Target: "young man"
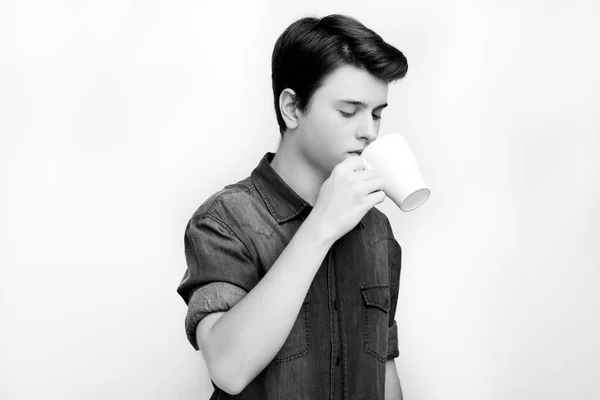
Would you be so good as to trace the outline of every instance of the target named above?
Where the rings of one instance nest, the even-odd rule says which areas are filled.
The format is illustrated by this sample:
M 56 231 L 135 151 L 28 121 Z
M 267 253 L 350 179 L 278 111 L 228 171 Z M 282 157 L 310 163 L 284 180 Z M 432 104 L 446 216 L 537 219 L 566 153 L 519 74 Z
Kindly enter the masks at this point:
M 386 216 L 374 207 L 385 199 L 380 178 L 365 168 L 358 154 L 377 138 L 383 108 L 387 106 L 388 84 L 405 76 L 408 62 L 402 53 L 352 17 L 331 15 L 323 18 L 303 18 L 290 25 L 276 41 L 272 58 L 272 79 L 275 109 L 282 139 L 276 154 L 267 153 L 248 177 L 213 194 L 195 211 L 185 230 L 185 252 L 188 268 L 177 290 L 188 306 L 185 323 L 188 339 L 196 350 L 201 350 L 215 389 L 211 399 L 402 399 L 394 358 L 399 355 L 395 317 L 401 265 L 401 250 Z

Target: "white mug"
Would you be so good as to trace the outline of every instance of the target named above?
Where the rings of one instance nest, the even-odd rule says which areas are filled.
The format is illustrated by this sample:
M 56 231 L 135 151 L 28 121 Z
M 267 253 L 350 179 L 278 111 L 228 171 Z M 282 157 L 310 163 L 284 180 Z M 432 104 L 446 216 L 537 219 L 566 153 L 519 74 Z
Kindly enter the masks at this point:
M 382 136 L 374 141 L 362 152 L 361 156 L 367 169 L 373 169 L 382 179 L 384 183 L 383 191 L 402 211 L 407 212 L 414 210 L 423 204 L 430 197 L 430 190 L 425 182 L 410 146 L 401 134 L 395 133 Z

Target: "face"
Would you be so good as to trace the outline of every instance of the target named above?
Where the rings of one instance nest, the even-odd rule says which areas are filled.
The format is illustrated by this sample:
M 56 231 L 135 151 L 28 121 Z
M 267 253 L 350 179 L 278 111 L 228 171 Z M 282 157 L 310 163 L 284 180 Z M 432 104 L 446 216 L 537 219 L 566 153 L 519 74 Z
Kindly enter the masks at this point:
M 296 132 L 299 148 L 306 160 L 327 177 L 336 164 L 351 156 L 355 156 L 352 152 L 361 151 L 377 138 L 380 126 L 382 110 L 387 106 L 388 83 L 380 80 L 364 70 L 349 65 L 345 65 L 335 70 L 324 81 L 322 86 L 315 91 L 307 113 L 298 115 L 298 125 Z

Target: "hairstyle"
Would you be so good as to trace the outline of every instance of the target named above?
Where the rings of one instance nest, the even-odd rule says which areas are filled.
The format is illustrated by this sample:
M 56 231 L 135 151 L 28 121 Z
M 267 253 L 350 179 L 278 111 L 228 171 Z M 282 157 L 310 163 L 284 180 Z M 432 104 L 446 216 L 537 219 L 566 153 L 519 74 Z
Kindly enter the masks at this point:
M 351 65 L 365 70 L 376 77 L 389 83 L 401 79 L 406 75 L 408 67 L 407 60 L 401 51 L 384 41 L 380 36 L 353 17 L 337 14 L 332 14 L 322 18 L 304 17 L 291 24 L 279 37 L 275 44 L 272 56 L 272 85 L 275 109 L 281 135 L 283 136 L 286 126 L 279 108 L 279 96 L 284 89 L 291 88 L 296 94 L 296 107 L 305 114 L 309 109 L 310 101 L 315 91 L 322 85 L 325 78 L 336 69 L 344 65 Z

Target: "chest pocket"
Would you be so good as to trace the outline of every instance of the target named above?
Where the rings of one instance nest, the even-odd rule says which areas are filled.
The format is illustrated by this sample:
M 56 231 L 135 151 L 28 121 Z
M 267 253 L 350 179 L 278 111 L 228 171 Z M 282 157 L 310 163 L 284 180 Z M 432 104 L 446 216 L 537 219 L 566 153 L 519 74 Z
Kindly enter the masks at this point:
M 309 313 L 310 299 L 311 291 L 309 290 L 305 298 L 292 328 L 287 338 L 282 347 L 273 360 L 274 363 L 283 363 L 306 355 L 310 349 Z
M 390 307 L 390 292 L 388 284 L 369 284 L 360 286 L 363 303 L 362 305 L 363 317 L 363 339 L 365 352 L 373 356 L 381 363 L 385 363 L 387 356 L 388 327 Z

